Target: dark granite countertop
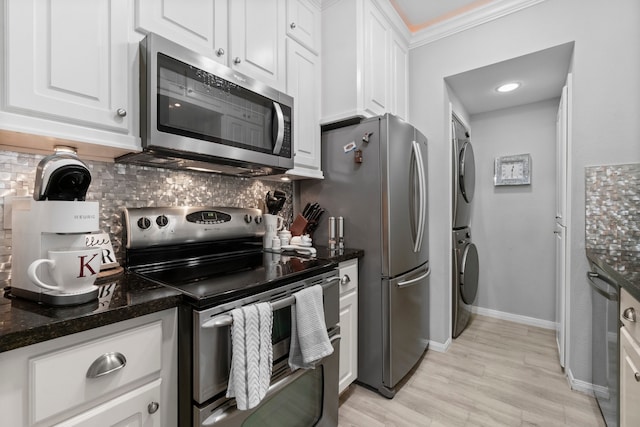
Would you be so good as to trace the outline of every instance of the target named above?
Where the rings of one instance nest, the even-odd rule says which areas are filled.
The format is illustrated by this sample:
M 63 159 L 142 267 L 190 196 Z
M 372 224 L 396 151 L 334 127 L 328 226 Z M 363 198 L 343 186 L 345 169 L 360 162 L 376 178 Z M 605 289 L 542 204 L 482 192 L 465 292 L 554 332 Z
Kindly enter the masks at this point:
M 316 257 L 322 259 L 329 259 L 339 263 L 345 261 L 352 259 L 364 257 L 364 251 L 359 249 L 347 248 L 340 250 L 330 250 L 328 247 L 316 246 L 315 247 L 317 251 Z
M 103 326 L 174 307 L 179 303 L 181 297 L 178 291 L 141 279 L 134 275 L 126 272 L 110 278 L 101 278 L 96 283 L 99 288 L 99 298 L 95 301 L 80 305 L 64 307 L 54 307 L 18 298 L 8 297 L 6 291 L 0 298 L 0 352 L 7 351 L 67 335 Z
M 7 351 L 98 327 L 175 307 L 182 300 L 179 291 L 153 283 L 128 272 L 124 272 L 116 276 L 99 279 L 96 283 L 100 289 L 99 297 L 96 301 L 76 306 L 64 307 L 53 307 L 18 298 L 7 297 L 6 291 L 0 298 L 0 352 Z M 345 249 L 341 251 L 331 251 L 327 248 L 317 247 L 317 257 L 340 262 L 364 256 L 364 251 L 355 249 Z
M 614 280 L 623 288 L 627 290 L 635 299 L 640 300 L 640 252 L 634 251 L 606 250 L 600 249 L 587 249 L 586 253 L 588 260 L 595 264 Z

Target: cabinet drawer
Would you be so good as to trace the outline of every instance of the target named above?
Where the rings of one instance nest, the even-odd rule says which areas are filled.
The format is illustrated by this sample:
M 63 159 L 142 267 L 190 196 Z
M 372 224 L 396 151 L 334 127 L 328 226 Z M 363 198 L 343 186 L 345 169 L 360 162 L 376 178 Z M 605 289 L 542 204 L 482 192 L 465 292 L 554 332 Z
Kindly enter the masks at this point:
M 638 325 L 640 322 L 640 304 L 626 289 L 622 288 L 620 294 L 620 319 L 629 333 L 636 341 L 640 341 L 640 326 Z M 631 321 L 626 317 L 631 317 L 635 314 L 635 321 Z
M 93 401 L 154 373 L 159 373 L 161 368 L 162 322 L 158 321 L 153 323 L 108 336 L 29 360 L 30 392 L 30 410 L 32 422 L 37 422 L 80 405 Z
M 339 275 L 341 279 L 340 290 L 341 295 L 352 290 L 357 288 L 358 284 L 358 266 L 357 259 L 354 259 L 343 262 L 339 264 Z

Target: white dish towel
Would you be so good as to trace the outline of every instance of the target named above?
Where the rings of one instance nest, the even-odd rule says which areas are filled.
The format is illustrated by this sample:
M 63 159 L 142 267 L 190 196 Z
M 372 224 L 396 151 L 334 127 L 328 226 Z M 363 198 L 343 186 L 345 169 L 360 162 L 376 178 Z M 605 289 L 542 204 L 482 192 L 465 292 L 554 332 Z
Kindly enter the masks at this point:
M 259 404 L 269 388 L 272 370 L 272 334 L 273 314 L 271 306 L 268 302 L 240 307 L 231 311 L 233 322 L 231 329 L 232 355 L 228 386 L 226 396 L 236 398 L 238 409 L 243 410 L 251 409 Z
M 321 285 L 315 285 L 304 289 L 294 294 L 296 302 L 291 309 L 292 321 L 290 351 L 288 363 L 291 369 L 306 368 L 314 368 L 316 363 L 321 359 L 333 353 L 333 349 L 327 333 L 323 307 L 323 293 Z

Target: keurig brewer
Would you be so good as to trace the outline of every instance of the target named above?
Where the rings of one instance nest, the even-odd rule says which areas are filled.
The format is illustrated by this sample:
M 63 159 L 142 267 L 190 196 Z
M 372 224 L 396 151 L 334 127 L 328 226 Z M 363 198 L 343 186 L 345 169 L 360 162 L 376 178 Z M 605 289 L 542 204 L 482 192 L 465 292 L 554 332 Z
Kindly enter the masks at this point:
M 28 274 L 29 267 L 37 260 L 48 258 L 49 252 L 67 248 L 86 248 L 85 236 L 90 233 L 99 231 L 99 202 L 85 202 L 85 196 L 91 180 L 89 169 L 75 154 L 66 152 L 53 154 L 42 159 L 38 166 L 33 197 L 15 197 L 12 202 L 12 273 L 10 294 L 48 304 L 60 306 L 81 304 L 97 299 L 99 290 L 94 284 L 72 291 L 65 291 L 57 289 L 47 289 L 35 284 Z M 52 282 L 51 266 L 38 265 L 37 275 L 44 282 Z M 80 260 L 80 274 L 95 274 L 95 267 L 91 267 L 87 261 Z

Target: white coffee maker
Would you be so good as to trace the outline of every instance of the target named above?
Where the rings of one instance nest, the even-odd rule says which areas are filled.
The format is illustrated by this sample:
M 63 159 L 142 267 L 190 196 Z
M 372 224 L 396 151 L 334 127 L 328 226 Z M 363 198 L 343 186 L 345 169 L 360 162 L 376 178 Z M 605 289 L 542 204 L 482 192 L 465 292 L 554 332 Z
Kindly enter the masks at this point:
M 88 167 L 72 153 L 57 153 L 44 158 L 38 166 L 33 197 L 15 197 L 12 202 L 12 242 L 11 295 L 51 305 L 62 306 L 81 304 L 98 299 L 98 288 L 94 286 L 82 291 L 67 293 L 57 290 L 43 289 L 32 282 L 27 275 L 27 271 L 32 262 L 38 259 L 47 258 L 50 249 L 86 246 L 86 235 L 100 230 L 99 223 L 99 202 L 85 202 L 86 192 L 91 180 L 91 176 Z M 51 283 L 51 278 L 47 268 L 40 265 L 38 275 L 45 281 Z

